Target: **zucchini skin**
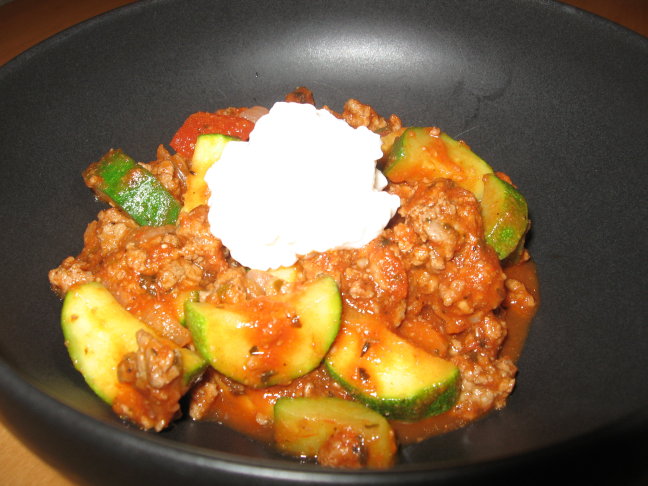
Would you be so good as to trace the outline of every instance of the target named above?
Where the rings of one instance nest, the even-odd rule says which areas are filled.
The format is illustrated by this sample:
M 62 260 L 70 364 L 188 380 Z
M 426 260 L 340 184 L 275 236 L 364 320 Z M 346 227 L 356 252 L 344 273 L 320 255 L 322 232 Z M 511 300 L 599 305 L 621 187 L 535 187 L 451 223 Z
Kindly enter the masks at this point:
M 374 396 L 360 391 L 338 374 L 328 368 L 331 376 L 347 390 L 355 399 L 384 416 L 390 419 L 404 421 L 416 421 L 449 411 L 458 400 L 460 375 L 457 371 L 445 385 L 433 386 L 423 389 L 416 395 L 408 398 L 394 398 Z M 430 396 L 435 397 L 431 402 Z
M 119 363 L 127 353 L 136 351 L 138 347 L 136 337 L 138 331 L 143 330 L 156 336 L 155 332 L 121 306 L 105 287 L 100 282 L 89 282 L 74 286 L 66 293 L 61 314 L 61 323 L 66 346 L 74 367 L 81 373 L 92 390 L 107 403 L 111 405 L 123 386 L 119 381 L 116 370 Z M 183 372 L 183 384 L 188 387 L 202 372 L 208 363 L 198 354 L 188 349 L 174 346 L 180 352 Z
M 359 317 L 345 323 L 325 361 L 326 368 L 331 377 L 352 395 L 355 399 L 390 419 L 406 421 L 415 421 L 450 410 L 459 398 L 461 379 L 459 369 L 451 362 L 430 354 L 416 347 L 386 328 L 380 323 L 364 317 Z
M 505 259 L 515 251 L 523 240 L 529 226 L 527 202 L 520 192 L 515 189 L 512 185 L 501 179 L 494 174 L 489 174 L 484 177 L 484 196 L 481 202 L 482 212 L 486 242 L 495 250 L 501 260 Z
M 304 397 L 294 398 L 282 397 L 277 400 L 274 407 L 274 435 L 275 443 L 281 452 L 300 457 L 317 457 L 324 446 L 337 431 L 348 429 L 361 438 L 365 451 L 363 464 L 357 465 L 380 469 L 392 466 L 397 448 L 394 433 L 388 422 L 383 416 L 359 403 L 332 397 Z
M 221 134 L 204 134 L 198 136 L 191 162 L 191 171 L 187 179 L 187 189 L 184 198 L 184 203 L 182 211 L 187 212 L 192 210 L 196 207 L 208 203 L 209 195 L 209 189 L 205 181 L 205 177 L 210 167 L 219 160 L 227 143 L 231 141 L 239 141 L 237 138 Z
M 319 366 L 334 340 L 340 328 L 342 302 L 337 284 L 333 278 L 324 275 L 290 294 L 260 297 L 238 304 L 217 306 L 211 303 L 186 301 L 185 306 L 186 324 L 191 333 L 197 350 L 217 371 L 240 383 L 255 388 L 289 384 L 292 380 L 308 373 Z
M 396 140 L 388 157 L 387 165 L 384 170 L 385 175 L 393 182 L 399 182 L 426 179 L 431 180 L 440 177 L 450 179 L 465 189 L 471 191 L 478 200 L 482 198 L 483 190 L 482 176 L 493 172 L 492 168 L 478 156 L 464 143 L 454 139 L 434 127 L 409 127 Z
M 98 161 L 92 164 L 84 171 L 83 176 L 85 182 L 97 195 L 101 199 L 123 210 L 138 224 L 142 226 L 160 226 L 176 223 L 181 207 L 180 203 L 166 189 L 153 174 L 119 149 L 111 150 Z

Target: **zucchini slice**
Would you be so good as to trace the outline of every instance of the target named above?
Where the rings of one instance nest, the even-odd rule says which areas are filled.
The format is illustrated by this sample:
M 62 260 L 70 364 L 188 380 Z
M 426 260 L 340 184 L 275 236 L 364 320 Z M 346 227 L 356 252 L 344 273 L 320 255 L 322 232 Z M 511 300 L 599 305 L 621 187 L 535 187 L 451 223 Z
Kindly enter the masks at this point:
M 188 212 L 200 205 L 207 204 L 209 196 L 209 190 L 205 180 L 205 176 L 208 170 L 215 162 L 219 160 L 226 145 L 230 141 L 240 140 L 230 136 L 219 134 L 202 134 L 197 137 L 195 148 L 191 162 L 191 172 L 187 178 L 187 188 L 184 198 L 183 212 Z
M 199 290 L 195 289 L 180 291 L 174 302 L 177 315 L 179 320 L 182 325 L 186 327 L 185 316 L 185 303 L 188 301 L 195 302 L 199 302 Z
M 481 203 L 484 228 L 486 242 L 494 249 L 500 259 L 506 258 L 518 248 L 526 233 L 529 226 L 527 202 L 520 192 L 515 189 L 512 185 L 493 174 L 484 175 L 484 194 Z
M 277 447 L 283 452 L 294 456 L 316 458 L 331 439 L 335 440 L 336 434 L 346 432 L 355 437 L 360 450 L 355 451 L 360 460 L 359 466 L 378 468 L 386 468 L 392 466 L 397 448 L 393 431 L 385 418 L 376 412 L 357 402 L 329 397 L 299 398 L 284 398 L 278 399 L 274 407 L 274 436 Z
M 161 226 L 169 224 L 175 224 L 181 207 L 179 202 L 166 189 L 153 174 L 120 150 L 111 150 L 100 160 L 90 165 L 84 172 L 83 177 L 86 185 L 92 189 L 99 198 L 118 207 L 126 213 L 138 224 L 142 226 Z
M 384 173 L 392 182 L 401 182 L 409 180 L 433 179 L 442 177 L 452 180 L 465 189 L 470 191 L 480 200 L 483 193 L 483 175 L 493 172 L 492 168 L 472 151 L 465 143 L 456 140 L 432 127 L 408 127 L 395 142 L 389 155 Z
M 241 304 L 217 306 L 209 303 L 186 302 L 185 319 L 197 349 L 216 370 L 236 381 L 255 388 L 289 383 L 294 379 L 311 371 L 320 364 L 339 330 L 342 304 L 337 284 L 331 277 L 322 277 L 289 294 L 254 298 Z
M 117 366 L 127 353 L 134 352 L 138 349 L 136 334 L 141 329 L 155 335 L 154 331 L 122 307 L 102 284 L 97 282 L 91 282 L 72 287 L 67 293 L 63 305 L 61 319 L 63 332 L 68 352 L 76 369 L 80 372 L 93 391 L 107 403 L 111 405 L 123 385 L 118 381 Z M 183 373 L 183 383 L 188 387 L 208 364 L 202 357 L 190 350 L 172 345 L 179 350 L 182 357 Z
M 330 375 L 359 401 L 388 418 L 397 420 L 414 421 L 445 412 L 455 404 L 460 390 L 460 374 L 458 368 L 449 361 L 432 355 L 413 345 L 389 330 L 380 322 L 371 321 L 367 316 L 361 316 L 352 322 L 346 321 L 327 357 L 325 363 Z

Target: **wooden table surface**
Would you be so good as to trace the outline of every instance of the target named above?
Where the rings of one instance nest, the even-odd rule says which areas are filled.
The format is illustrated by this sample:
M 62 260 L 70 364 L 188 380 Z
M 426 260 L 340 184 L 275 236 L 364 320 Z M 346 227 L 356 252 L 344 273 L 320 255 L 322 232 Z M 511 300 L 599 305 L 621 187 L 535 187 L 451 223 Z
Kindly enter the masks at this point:
M 68 27 L 99 14 L 132 2 L 133 0 L 20 0 L 7 1 L 0 0 L 0 66 L 28 48 Z M 70 486 L 74 484 L 43 462 L 26 448 L 0 423 L 0 482 L 12 486 L 32 485 L 49 486 Z M 567 3 L 609 19 L 648 37 L 648 0 L 566 0 Z

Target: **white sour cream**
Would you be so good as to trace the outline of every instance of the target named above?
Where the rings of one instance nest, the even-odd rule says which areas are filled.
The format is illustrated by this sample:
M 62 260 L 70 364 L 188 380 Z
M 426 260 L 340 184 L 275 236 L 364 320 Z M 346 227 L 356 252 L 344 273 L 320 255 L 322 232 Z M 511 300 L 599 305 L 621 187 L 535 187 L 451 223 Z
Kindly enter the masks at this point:
M 399 207 L 399 197 L 383 191 L 388 181 L 376 167 L 376 162 L 382 155 L 380 137 L 364 127 L 355 129 L 326 111 L 307 104 L 279 102 L 267 114 L 258 120 L 248 142 L 228 142 L 220 159 L 208 171 L 205 178 L 211 192 L 209 218 L 212 233 L 228 248 L 233 258 L 243 265 L 255 269 L 266 270 L 294 264 L 299 255 L 336 249 L 362 247 L 380 234 Z

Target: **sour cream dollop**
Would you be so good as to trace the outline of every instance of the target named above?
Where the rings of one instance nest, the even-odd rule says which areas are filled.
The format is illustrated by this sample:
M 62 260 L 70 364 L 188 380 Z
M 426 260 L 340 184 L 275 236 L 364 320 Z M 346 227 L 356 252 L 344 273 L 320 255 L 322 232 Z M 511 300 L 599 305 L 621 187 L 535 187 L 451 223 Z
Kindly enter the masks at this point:
M 272 107 L 268 114 L 258 120 L 248 142 L 228 142 L 220 159 L 208 170 L 205 179 L 211 191 L 209 217 L 211 231 L 229 250 L 232 257 L 244 266 L 261 270 L 267 270 L 292 265 L 300 255 L 336 249 L 358 248 L 365 245 L 381 233 L 400 205 L 399 197 L 383 191 L 388 181 L 376 167 L 376 161 L 382 157 L 380 137 L 365 127 L 354 128 L 326 111 L 307 104 L 279 102 Z

